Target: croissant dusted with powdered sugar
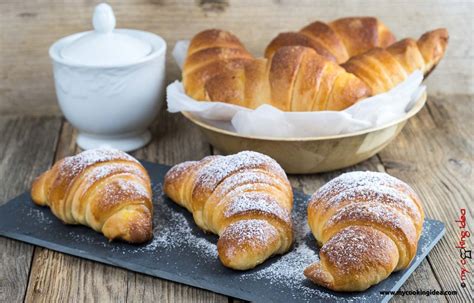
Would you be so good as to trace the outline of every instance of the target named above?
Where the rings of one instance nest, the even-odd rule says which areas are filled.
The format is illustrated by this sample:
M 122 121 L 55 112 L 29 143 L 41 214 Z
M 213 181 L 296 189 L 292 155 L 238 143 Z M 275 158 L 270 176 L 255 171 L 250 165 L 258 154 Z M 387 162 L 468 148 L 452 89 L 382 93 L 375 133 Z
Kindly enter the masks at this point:
M 308 222 L 314 236 L 322 247 L 320 251 L 320 261 L 313 264 L 306 268 L 304 272 L 305 276 L 315 283 L 337 291 L 360 291 L 364 290 L 388 277 L 392 272 L 407 268 L 416 253 L 424 219 L 424 211 L 419 198 L 413 190 L 405 183 L 384 173 L 370 172 L 350 172 L 342 175 L 330 181 L 314 194 L 311 198 L 308 205 Z
M 31 193 L 33 200 L 36 204 L 49 206 L 54 215 L 67 224 L 80 224 L 88 226 L 99 232 L 103 233 L 109 240 L 118 239 L 133 243 L 142 243 L 152 238 L 152 195 L 150 179 L 145 169 L 136 159 L 121 151 L 109 149 L 96 149 L 82 152 L 74 156 L 59 160 L 52 168 L 41 175 L 34 181 Z
M 262 58 L 256 59 L 252 57 L 237 38 L 230 33 L 214 29 L 204 31 L 196 35 L 191 41 L 183 68 L 183 82 L 186 93 L 194 99 L 199 100 L 219 101 L 238 105 L 254 109 L 263 104 L 269 104 L 284 111 L 343 110 L 369 94 L 370 90 L 361 80 L 346 71 L 337 64 L 319 55 L 312 49 L 299 46 L 291 46 L 278 49 L 270 59 Z
M 265 57 L 270 58 L 279 49 L 285 46 L 305 46 L 313 49 L 319 54 L 327 59 L 340 64 L 347 61 L 351 57 L 361 54 L 375 47 L 380 47 L 384 48 L 395 42 L 395 37 L 385 25 L 379 20 L 373 17 L 348 17 L 335 20 L 329 23 L 318 21 L 312 23 L 302 29 L 298 32 L 289 32 L 280 34 L 270 42 L 265 51 Z
M 222 263 L 226 266 L 234 269 L 243 270 L 250 269 L 263 262 L 274 254 L 284 254 L 290 247 L 293 240 L 291 216 L 293 201 L 293 193 L 286 175 L 280 166 L 272 158 L 256 152 L 245 151 L 234 155 L 224 156 L 209 156 L 199 161 L 188 161 L 175 166 L 166 174 L 164 184 L 164 191 L 171 199 L 191 212 L 197 225 L 202 229 L 216 234 L 220 237 L 217 244 L 219 257 Z

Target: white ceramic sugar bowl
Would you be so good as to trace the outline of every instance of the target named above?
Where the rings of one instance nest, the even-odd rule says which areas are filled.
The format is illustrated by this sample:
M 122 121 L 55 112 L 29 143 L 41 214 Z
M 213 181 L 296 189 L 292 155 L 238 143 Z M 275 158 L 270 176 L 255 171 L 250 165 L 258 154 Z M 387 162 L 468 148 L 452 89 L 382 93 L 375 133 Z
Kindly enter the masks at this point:
M 115 19 L 112 8 L 103 2 L 95 8 L 93 19 L 94 31 L 78 33 L 60 39 L 51 46 L 49 53 L 52 59 L 56 91 L 60 107 L 67 120 L 80 131 L 76 141 L 81 148 L 88 149 L 107 146 L 126 151 L 135 150 L 147 144 L 151 140 L 151 135 L 147 128 L 156 116 L 162 103 L 164 88 L 166 43 L 162 38 L 152 33 L 127 29 L 115 29 Z

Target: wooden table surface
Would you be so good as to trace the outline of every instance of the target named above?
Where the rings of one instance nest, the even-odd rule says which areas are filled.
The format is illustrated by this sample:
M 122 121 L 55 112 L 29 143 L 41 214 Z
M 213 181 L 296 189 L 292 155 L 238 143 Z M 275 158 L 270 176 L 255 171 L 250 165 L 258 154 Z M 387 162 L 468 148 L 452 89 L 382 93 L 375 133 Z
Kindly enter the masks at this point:
M 172 46 L 177 39 L 190 37 L 198 30 L 215 25 L 236 31 L 253 51 L 261 49 L 274 34 L 284 29 L 295 29 L 315 19 L 329 20 L 340 16 L 370 14 L 379 16 L 399 33 L 417 35 L 426 29 L 446 24 L 451 32 L 451 45 L 444 61 L 427 82 L 429 95 L 427 105 L 418 115 L 410 120 L 400 135 L 384 150 L 370 159 L 346 170 L 314 175 L 290 176 L 293 187 L 311 194 L 327 181 L 345 171 L 354 170 L 384 171 L 409 183 L 422 196 L 427 217 L 443 221 L 448 229 L 445 236 L 403 286 L 401 290 L 457 290 L 456 296 L 397 297 L 392 300 L 402 302 L 407 300 L 473 302 L 473 274 L 467 274 L 468 281 L 466 289 L 460 286 L 459 250 L 455 248 L 460 232 L 455 222 L 463 207 L 467 212 L 468 226 L 473 227 L 473 120 L 473 40 L 472 3 L 460 1 L 430 3 L 425 1 L 343 1 L 337 4 L 330 1 L 305 1 L 296 9 L 292 1 L 256 1 L 252 2 L 206 1 L 136 1 L 110 1 L 117 11 L 119 25 L 162 33 Z M 0 132 L 0 204 L 28 189 L 33 179 L 59 159 L 80 151 L 75 142 L 76 132 L 61 115 L 56 104 L 46 48 L 57 38 L 88 27 L 91 8 L 96 1 L 1 1 L 0 7 Z M 81 259 L 5 238 L 0 238 L 0 302 L 90 302 L 229 302 L 234 300 L 218 294 Z M 197 159 L 218 152 L 205 142 L 199 131 L 179 114 L 169 114 L 163 108 L 152 128 L 154 138 L 148 146 L 131 154 L 142 159 L 167 164 Z M 168 81 L 176 79 L 179 72 L 172 61 L 168 60 Z M 249 20 L 259 26 L 248 26 Z M 468 239 L 468 246 L 472 249 L 472 240 Z M 403 17 L 407 22 L 398 22 Z M 467 267 L 472 271 L 472 262 Z

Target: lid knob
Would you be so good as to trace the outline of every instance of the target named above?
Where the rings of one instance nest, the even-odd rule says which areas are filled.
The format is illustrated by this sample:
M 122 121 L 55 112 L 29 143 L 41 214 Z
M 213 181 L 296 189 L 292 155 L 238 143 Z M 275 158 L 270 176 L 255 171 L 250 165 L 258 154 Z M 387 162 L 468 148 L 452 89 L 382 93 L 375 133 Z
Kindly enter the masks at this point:
M 95 30 L 90 32 L 83 33 L 80 37 L 72 41 L 61 49 L 60 53 L 62 57 L 72 63 L 96 66 L 114 66 L 132 63 L 150 54 L 153 50 L 152 45 L 134 33 L 136 31 L 115 29 L 116 20 L 111 7 L 105 3 L 101 3 L 95 7 L 92 22 Z
M 113 11 L 112 7 L 106 3 L 102 3 L 97 5 L 94 11 L 93 20 L 93 25 L 96 32 L 103 33 L 108 33 L 112 32 L 116 24 L 116 20 Z

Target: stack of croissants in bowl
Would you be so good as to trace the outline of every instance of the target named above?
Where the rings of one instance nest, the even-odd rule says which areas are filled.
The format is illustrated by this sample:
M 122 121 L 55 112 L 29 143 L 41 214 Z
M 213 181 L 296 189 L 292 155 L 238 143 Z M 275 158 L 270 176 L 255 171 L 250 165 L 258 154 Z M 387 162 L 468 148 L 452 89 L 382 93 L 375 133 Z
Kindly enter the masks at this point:
M 267 45 L 263 58 L 256 58 L 250 54 L 236 36 L 228 32 L 216 29 L 206 30 L 197 34 L 190 43 L 182 74 L 185 92 L 191 97 L 200 101 L 219 101 L 254 109 L 263 104 L 269 104 L 283 111 L 319 111 L 326 110 L 339 111 L 347 108 L 362 99 L 388 91 L 404 80 L 414 71 L 419 70 L 426 76 L 434 69 L 444 55 L 448 40 L 448 31 L 442 28 L 426 32 L 417 40 L 409 38 L 397 41 L 393 33 L 379 20 L 373 17 L 347 17 L 327 23 L 316 21 L 296 32 L 281 33 Z
M 307 204 L 308 224 L 320 247 L 320 260 L 304 269 L 304 275 L 314 283 L 336 291 L 362 291 L 386 278 L 394 271 L 406 269 L 415 257 L 424 219 L 423 207 L 417 194 L 405 183 L 384 173 L 359 171 L 342 174 L 325 185 L 312 195 Z M 219 238 L 217 244 L 218 256 L 223 265 L 236 270 L 248 270 L 264 262 L 273 255 L 284 254 L 291 250 L 293 242 L 293 191 L 285 173 L 276 161 L 261 153 L 246 151 L 226 156 L 215 155 L 206 157 L 199 161 L 188 161 L 172 167 L 165 176 L 163 186 L 165 194 L 173 201 L 191 212 L 197 226 L 206 232 L 217 234 Z M 34 181 L 31 193 L 33 201 L 39 205 L 49 206 L 54 215 L 67 224 L 79 224 L 88 226 L 111 240 L 120 240 L 132 243 L 145 243 L 153 237 L 153 210 L 151 181 L 147 172 L 140 162 L 124 152 L 111 149 L 94 149 L 60 160 Z

